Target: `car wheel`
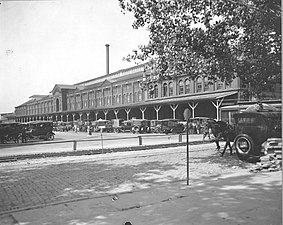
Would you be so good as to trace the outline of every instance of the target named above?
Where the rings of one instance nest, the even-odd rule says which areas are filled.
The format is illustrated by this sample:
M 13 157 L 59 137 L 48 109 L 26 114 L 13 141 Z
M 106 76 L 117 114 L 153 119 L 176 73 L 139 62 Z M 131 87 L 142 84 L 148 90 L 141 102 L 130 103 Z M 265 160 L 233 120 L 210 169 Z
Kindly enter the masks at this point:
M 54 135 L 50 133 L 48 133 L 47 136 L 47 138 L 45 140 L 51 141 L 49 140 L 54 140 Z
M 138 126 L 137 126 L 133 128 L 133 133 L 136 134 L 134 133 L 139 133 L 139 129 L 140 130 Z
M 242 135 L 238 135 L 235 139 L 235 142 L 234 142 L 237 154 L 239 159 L 243 160 L 247 160 L 250 156 L 251 155 L 253 154 L 255 149 L 255 145 L 253 140 L 250 136 L 245 134 L 240 134 Z

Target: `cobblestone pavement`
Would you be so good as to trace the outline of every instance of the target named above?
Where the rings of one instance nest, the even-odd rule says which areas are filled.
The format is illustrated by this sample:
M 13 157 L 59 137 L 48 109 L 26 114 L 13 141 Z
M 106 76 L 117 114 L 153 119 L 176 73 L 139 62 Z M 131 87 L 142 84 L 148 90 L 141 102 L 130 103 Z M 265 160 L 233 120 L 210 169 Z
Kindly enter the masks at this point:
M 149 187 L 154 185 L 186 179 L 186 147 L 178 147 L 167 149 L 158 149 L 130 152 L 113 153 L 98 155 L 66 157 L 36 159 L 32 159 L 3 163 L 0 164 L 0 214 L 5 214 L 12 211 L 41 207 L 46 205 L 97 197 L 103 195 L 136 190 Z M 190 146 L 190 178 L 193 182 L 203 176 L 218 176 L 222 174 L 235 172 L 241 170 L 246 170 L 249 165 L 237 159 L 236 155 L 230 156 L 219 157 L 219 153 L 214 150 L 214 144 Z

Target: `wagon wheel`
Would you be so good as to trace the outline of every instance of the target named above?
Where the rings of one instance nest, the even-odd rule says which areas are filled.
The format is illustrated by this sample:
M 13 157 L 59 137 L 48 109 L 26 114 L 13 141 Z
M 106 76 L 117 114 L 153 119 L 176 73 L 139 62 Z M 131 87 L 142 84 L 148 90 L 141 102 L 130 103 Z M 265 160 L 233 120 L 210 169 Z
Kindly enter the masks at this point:
M 237 154 L 239 159 L 243 160 L 247 160 L 250 156 L 250 155 L 254 155 L 255 151 L 255 145 L 253 140 L 249 135 L 245 134 L 240 134 L 235 138 L 235 142 L 234 142 Z

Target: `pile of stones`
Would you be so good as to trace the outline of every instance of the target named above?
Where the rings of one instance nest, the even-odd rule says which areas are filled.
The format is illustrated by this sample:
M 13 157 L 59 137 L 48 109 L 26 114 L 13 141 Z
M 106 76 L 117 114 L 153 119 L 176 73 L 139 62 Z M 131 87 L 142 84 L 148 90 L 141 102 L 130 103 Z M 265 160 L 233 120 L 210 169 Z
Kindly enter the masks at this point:
M 264 151 L 264 155 L 260 157 L 259 162 L 252 166 L 250 170 L 252 172 L 267 171 L 271 172 L 278 171 L 282 170 L 282 139 L 280 138 L 269 138 L 263 145 Z

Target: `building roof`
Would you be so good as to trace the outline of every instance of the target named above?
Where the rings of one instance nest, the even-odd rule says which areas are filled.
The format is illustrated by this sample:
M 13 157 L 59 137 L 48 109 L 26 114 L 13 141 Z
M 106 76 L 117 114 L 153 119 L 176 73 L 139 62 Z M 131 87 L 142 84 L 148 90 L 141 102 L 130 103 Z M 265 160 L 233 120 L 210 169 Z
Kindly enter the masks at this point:
M 146 104 L 155 104 L 153 105 L 160 104 L 166 104 L 170 103 L 174 104 L 184 102 L 200 101 L 211 100 L 216 100 L 227 97 L 233 95 L 237 94 L 239 92 L 236 90 L 230 90 L 223 92 L 224 91 L 218 92 L 209 92 L 199 93 L 195 93 L 192 95 L 183 96 L 183 95 L 176 96 L 159 99 L 150 99 L 146 101 L 145 100 Z
M 54 94 L 56 91 L 57 90 L 61 91 L 62 89 L 73 90 L 79 89 L 80 90 L 84 89 L 84 87 L 83 86 L 75 85 L 59 84 L 55 84 L 55 85 L 50 93 Z

